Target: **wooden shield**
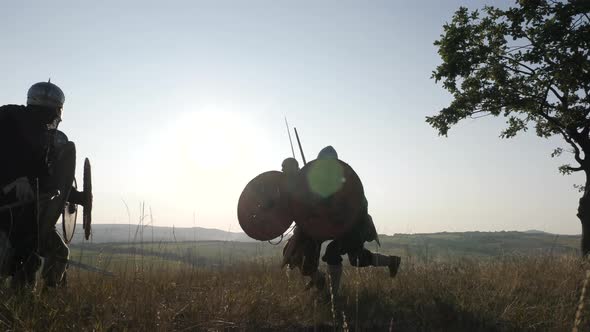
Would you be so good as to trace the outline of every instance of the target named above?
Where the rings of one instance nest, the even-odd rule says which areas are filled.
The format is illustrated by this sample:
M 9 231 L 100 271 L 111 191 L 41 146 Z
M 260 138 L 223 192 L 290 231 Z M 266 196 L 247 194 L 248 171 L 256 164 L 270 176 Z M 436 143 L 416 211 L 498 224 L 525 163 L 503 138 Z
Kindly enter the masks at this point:
M 88 158 L 85 158 L 83 173 L 83 192 L 85 196 L 85 202 L 83 206 L 83 227 L 86 240 L 89 240 L 91 233 L 92 214 L 93 200 L 92 187 L 91 166 Z
M 289 228 L 293 220 L 289 207 L 289 195 L 287 189 L 286 177 L 282 172 L 274 171 L 270 171 L 261 174 L 250 181 L 246 186 L 240 196 L 238 203 L 237 214 L 240 225 L 246 234 L 251 238 L 262 241 L 266 241 L 271 240 L 280 236 Z
M 317 240 L 325 240 L 337 238 L 352 228 L 366 212 L 366 203 L 363 186 L 358 176 L 350 166 L 344 162 L 337 159 L 318 159 L 309 163 L 300 170 L 291 204 L 295 222 L 306 234 Z

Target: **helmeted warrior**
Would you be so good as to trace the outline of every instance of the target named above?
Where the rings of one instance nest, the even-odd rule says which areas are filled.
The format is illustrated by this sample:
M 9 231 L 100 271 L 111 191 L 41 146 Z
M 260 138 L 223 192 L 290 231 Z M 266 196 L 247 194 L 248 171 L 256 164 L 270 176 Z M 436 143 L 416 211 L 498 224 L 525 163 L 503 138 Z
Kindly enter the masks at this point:
M 65 134 L 57 130 L 62 118 L 62 113 L 65 96 L 61 89 L 50 81 L 33 84 L 27 93 L 27 106 L 15 105 L 0 106 L 0 155 L 2 159 L 0 166 L 0 251 L 1 272 L 5 275 L 12 276 L 12 285 L 18 288 L 25 286 L 36 287 L 36 273 L 44 260 L 42 274 L 46 286 L 52 287 L 60 284 L 65 273 L 69 256 L 69 249 L 55 229 L 55 225 L 63 209 L 65 200 L 79 204 L 90 198 L 72 188 L 75 168 L 76 149 L 73 142 L 69 141 Z
M 318 288 L 323 288 L 325 281 L 325 274 L 318 269 L 321 246 L 322 242 L 313 239 L 303 232 L 301 228 L 296 226 L 293 231 L 293 235 L 288 241 L 283 250 L 283 267 L 287 265 L 291 268 L 298 267 L 303 276 L 310 277 L 311 280 L 306 287 L 308 289 L 314 286 Z M 296 158 L 286 158 L 282 163 L 282 171 L 287 177 L 287 183 L 292 187 L 300 170 Z
M 327 246 L 322 259 L 328 266 L 328 272 L 332 295 L 338 293 L 342 271 L 342 255 L 347 254 L 351 265 L 357 267 L 376 266 L 387 267 L 392 278 L 397 274 L 401 260 L 399 256 L 388 256 L 372 252 L 363 247 L 365 242 L 377 241 L 379 244 L 378 236 L 372 218 L 368 213 L 368 201 L 363 197 L 359 218 L 351 229 L 331 241 Z M 303 275 L 311 277 L 311 281 L 308 284 L 307 289 L 312 287 L 323 289 L 326 283 L 325 275 L 318 269 L 322 241 L 314 239 L 304 232 L 300 227 L 296 227 L 293 235 L 289 240 L 283 251 L 283 265 L 288 265 L 292 268 L 299 267 Z M 332 146 L 328 146 L 320 151 L 317 159 L 321 160 L 332 159 L 338 159 L 338 154 Z

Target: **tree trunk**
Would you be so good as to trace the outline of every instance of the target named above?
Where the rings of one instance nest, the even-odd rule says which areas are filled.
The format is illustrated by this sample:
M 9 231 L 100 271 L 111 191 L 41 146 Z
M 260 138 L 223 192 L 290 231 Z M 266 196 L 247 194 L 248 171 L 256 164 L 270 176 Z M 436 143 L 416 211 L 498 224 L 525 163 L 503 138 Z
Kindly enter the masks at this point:
M 581 222 L 582 228 L 581 251 L 584 257 L 590 254 L 590 170 L 585 170 L 586 176 L 586 180 L 584 193 L 579 202 L 578 213 L 577 215 Z

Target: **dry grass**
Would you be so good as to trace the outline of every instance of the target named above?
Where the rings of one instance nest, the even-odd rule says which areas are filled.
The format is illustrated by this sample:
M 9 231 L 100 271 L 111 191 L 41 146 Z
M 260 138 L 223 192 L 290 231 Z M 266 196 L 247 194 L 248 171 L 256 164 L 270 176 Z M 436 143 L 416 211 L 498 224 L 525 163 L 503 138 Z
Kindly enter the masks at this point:
M 577 258 L 565 256 L 547 257 L 509 257 L 485 261 L 458 261 L 451 263 L 416 263 L 406 260 L 396 280 L 389 279 L 385 270 L 345 268 L 343 291 L 332 306 L 326 295 L 303 291 L 304 282 L 296 271 L 285 272 L 278 269 L 274 262 L 261 262 L 221 269 L 201 269 L 179 264 L 168 264 L 163 269 L 153 265 L 141 266 L 130 264 L 127 270 L 119 269 L 115 278 L 74 270 L 70 272 L 68 290 L 53 290 L 31 294 L 16 294 L 2 287 L 3 304 L 0 308 L 0 330 L 61 331 L 121 331 L 130 330 L 155 331 L 297 329 L 318 330 L 354 330 L 433 331 L 452 330 L 471 331 L 518 330 L 567 331 L 573 328 L 588 264 Z M 578 330 L 589 330 L 588 313 L 581 310 Z

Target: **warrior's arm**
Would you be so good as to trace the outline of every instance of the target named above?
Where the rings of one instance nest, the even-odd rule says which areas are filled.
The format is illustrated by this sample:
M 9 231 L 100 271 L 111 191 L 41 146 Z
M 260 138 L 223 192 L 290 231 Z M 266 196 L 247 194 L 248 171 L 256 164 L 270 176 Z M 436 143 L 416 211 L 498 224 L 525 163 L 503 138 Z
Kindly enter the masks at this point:
M 86 195 L 82 192 L 77 191 L 76 187 L 72 187 L 68 198 L 67 201 L 73 204 L 82 205 L 86 202 Z

